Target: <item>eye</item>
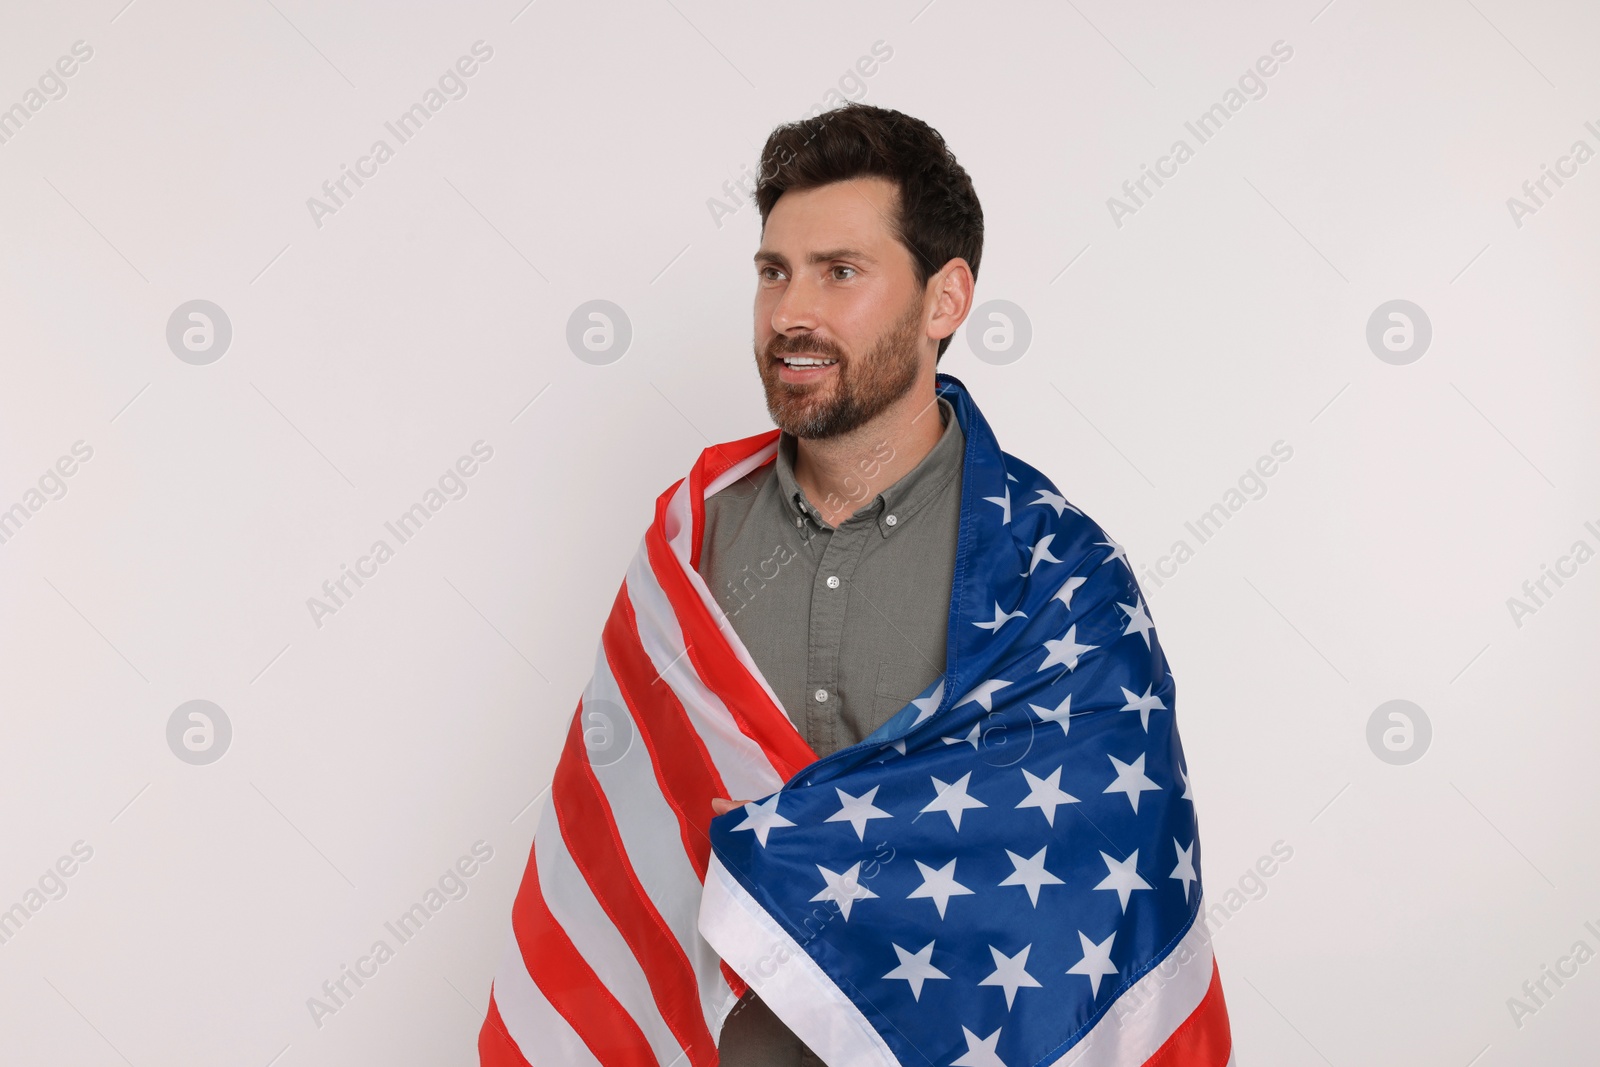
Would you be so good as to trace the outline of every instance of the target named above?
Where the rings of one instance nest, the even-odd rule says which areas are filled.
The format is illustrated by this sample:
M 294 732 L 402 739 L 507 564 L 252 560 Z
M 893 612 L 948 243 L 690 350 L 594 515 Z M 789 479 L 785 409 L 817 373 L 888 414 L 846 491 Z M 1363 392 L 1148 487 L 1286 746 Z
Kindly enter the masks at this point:
M 758 278 L 767 281 L 774 281 L 781 280 L 782 273 L 780 269 L 774 266 L 769 265 L 758 270 Z
M 856 268 L 843 265 L 838 265 L 832 268 L 833 272 L 835 272 L 836 280 L 848 280 L 843 278 L 837 278 L 837 271 L 850 271 L 852 276 L 857 273 Z

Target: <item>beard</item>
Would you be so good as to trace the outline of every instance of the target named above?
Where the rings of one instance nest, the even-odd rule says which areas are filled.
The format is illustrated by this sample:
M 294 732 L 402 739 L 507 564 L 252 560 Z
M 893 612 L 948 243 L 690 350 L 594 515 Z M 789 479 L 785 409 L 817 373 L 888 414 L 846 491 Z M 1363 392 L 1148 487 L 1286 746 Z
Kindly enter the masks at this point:
M 758 371 L 764 387 L 769 415 L 780 429 L 798 438 L 821 439 L 841 436 L 861 427 L 912 389 L 918 375 L 920 327 L 924 301 L 919 297 L 910 304 L 905 314 L 882 333 L 864 356 L 845 358 L 832 342 L 805 335 L 791 337 L 779 333 L 769 344 L 765 354 L 757 352 Z M 838 359 L 831 381 L 811 384 L 794 384 L 780 380 L 778 356 L 803 354 Z

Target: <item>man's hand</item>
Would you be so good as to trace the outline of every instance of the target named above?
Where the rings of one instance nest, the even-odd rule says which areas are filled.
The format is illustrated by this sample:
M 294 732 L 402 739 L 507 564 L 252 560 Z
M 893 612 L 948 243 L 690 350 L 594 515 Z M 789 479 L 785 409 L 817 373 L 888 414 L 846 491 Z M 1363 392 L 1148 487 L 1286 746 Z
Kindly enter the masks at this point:
M 748 800 L 733 800 L 725 798 L 713 798 L 711 803 L 714 817 L 719 816 L 740 807 L 749 802 Z

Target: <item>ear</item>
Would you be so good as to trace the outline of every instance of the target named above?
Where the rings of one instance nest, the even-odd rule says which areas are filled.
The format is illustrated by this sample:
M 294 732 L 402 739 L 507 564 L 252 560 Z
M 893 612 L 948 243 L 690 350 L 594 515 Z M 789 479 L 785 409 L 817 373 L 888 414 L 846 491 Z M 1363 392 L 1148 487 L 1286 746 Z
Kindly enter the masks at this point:
M 953 335 L 972 309 L 975 280 L 969 265 L 963 258 L 957 257 L 949 261 L 929 279 L 925 299 L 933 311 L 928 326 L 928 336 L 936 341 Z

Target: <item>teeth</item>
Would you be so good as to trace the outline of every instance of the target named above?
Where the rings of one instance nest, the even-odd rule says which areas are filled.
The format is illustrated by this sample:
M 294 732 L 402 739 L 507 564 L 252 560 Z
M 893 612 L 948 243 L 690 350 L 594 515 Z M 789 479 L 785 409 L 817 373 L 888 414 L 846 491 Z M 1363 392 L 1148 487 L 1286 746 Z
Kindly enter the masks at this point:
M 783 357 L 783 362 L 790 367 L 824 366 L 836 363 L 837 359 L 799 356 Z

